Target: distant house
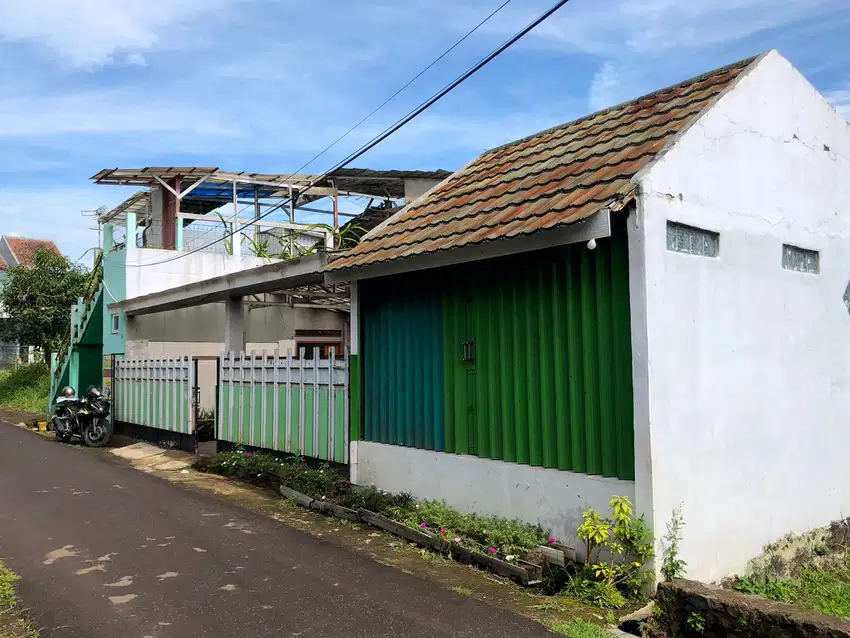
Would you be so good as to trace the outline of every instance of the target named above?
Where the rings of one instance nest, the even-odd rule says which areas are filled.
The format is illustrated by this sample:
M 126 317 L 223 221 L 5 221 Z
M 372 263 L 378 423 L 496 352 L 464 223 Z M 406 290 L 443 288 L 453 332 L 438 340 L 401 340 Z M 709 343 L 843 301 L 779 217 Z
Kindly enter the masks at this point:
M 24 265 L 29 266 L 33 265 L 35 253 L 43 247 L 53 251 L 57 254 L 61 254 L 58 248 L 52 241 L 33 239 L 15 236 L 3 235 L 0 239 L 0 283 L 5 276 L 8 268 Z M 0 367 L 4 367 L 22 357 L 20 343 L 0 342 Z M 0 307 L 0 320 L 6 319 L 5 311 Z M 26 352 L 22 355 L 31 360 L 31 352 Z
M 486 152 L 370 232 L 355 247 L 325 267 L 329 283 L 352 282 L 352 481 L 437 499 L 468 510 L 539 521 L 563 540 L 572 538 L 586 508 L 605 510 L 612 495 L 629 496 L 659 537 L 680 503 L 687 523 L 680 552 L 694 578 L 714 580 L 740 569 L 769 541 L 826 524 L 850 513 L 850 428 L 850 316 L 843 300 L 850 272 L 850 124 L 778 53 L 771 52 Z
M 43 240 L 14 236 L 3 235 L 0 239 L 0 258 L 5 264 L 5 268 L 14 267 L 22 265 L 29 266 L 33 265 L 34 256 L 39 249 L 46 248 L 61 256 L 61 253 L 53 241 Z

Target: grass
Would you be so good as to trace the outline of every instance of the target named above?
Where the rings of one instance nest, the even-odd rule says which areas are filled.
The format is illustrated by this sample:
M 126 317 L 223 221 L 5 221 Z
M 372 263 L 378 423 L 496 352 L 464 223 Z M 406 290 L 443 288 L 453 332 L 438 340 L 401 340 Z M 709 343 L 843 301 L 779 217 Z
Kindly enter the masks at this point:
M 43 363 L 19 365 L 11 369 L 0 372 L 0 406 L 32 413 L 42 413 L 46 410 L 50 388 L 50 381 L 49 368 Z
M 32 627 L 28 620 L 24 618 L 19 608 L 15 590 L 15 583 L 18 579 L 17 575 L 12 572 L 0 560 L 0 638 L 38 638 L 39 632 Z
M 458 586 L 452 587 L 452 591 L 459 595 L 466 596 L 470 596 L 473 594 L 473 590 L 463 586 Z
M 610 638 L 611 634 L 603 628 L 586 620 L 579 619 L 575 619 L 565 623 L 555 623 L 550 625 L 550 629 L 556 632 L 572 638 Z
M 805 569 L 799 578 L 774 578 L 756 579 L 744 577 L 735 585 L 735 589 L 747 593 L 782 602 L 792 603 L 824 614 L 841 617 L 850 616 L 850 553 L 847 554 L 844 564 L 832 569 Z

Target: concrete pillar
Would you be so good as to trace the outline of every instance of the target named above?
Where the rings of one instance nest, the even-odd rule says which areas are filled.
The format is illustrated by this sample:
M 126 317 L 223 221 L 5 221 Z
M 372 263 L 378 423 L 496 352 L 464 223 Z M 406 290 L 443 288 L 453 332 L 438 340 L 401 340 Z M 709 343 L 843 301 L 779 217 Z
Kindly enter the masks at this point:
M 137 218 L 136 213 L 130 212 L 126 214 L 125 239 L 125 249 L 127 253 L 128 260 L 134 254 L 136 250 Z
M 180 201 L 169 189 L 162 189 L 162 248 L 170 250 L 174 250 L 176 245 L 176 225 L 178 220 L 177 216 L 180 209 Z M 179 176 L 168 182 L 172 190 L 179 193 L 182 184 Z
M 103 226 L 102 245 L 103 255 L 107 255 L 111 251 L 115 244 L 114 239 L 114 226 L 111 224 L 106 224 Z
M 150 226 L 147 231 L 144 247 L 155 248 L 162 248 L 163 242 L 163 235 L 164 193 L 165 189 L 160 186 L 152 189 L 150 200 L 151 208 L 150 212 L 151 216 Z
M 242 296 L 229 296 L 225 302 L 225 336 L 224 341 L 225 351 L 237 353 L 245 350 L 245 316 L 243 300 Z
M 357 484 L 359 478 L 358 445 L 362 428 L 362 389 L 359 350 L 359 291 L 357 282 L 350 282 L 349 287 L 350 291 L 349 378 L 349 416 L 350 430 L 349 453 L 349 469 L 351 482 Z

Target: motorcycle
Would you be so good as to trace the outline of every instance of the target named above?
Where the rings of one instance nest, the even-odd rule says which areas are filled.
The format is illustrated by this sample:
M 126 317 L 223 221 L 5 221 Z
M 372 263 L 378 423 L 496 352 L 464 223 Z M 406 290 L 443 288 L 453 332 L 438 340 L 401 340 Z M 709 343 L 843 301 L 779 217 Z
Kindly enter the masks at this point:
M 111 426 L 109 418 L 110 410 L 110 403 L 95 386 L 90 386 L 84 396 L 76 398 L 73 388 L 68 387 L 64 389 L 56 402 L 55 411 L 52 422 L 57 440 L 64 443 L 69 443 L 75 438 L 80 438 L 87 447 L 101 447 L 107 443 L 111 435 Z

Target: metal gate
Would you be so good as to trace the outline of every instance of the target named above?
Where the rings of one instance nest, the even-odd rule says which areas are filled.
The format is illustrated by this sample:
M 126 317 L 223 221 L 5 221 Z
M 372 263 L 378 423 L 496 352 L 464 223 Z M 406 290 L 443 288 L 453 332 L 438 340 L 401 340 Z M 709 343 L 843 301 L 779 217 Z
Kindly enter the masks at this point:
M 122 359 L 115 362 L 113 386 L 114 404 L 112 409 L 115 423 L 130 426 L 128 433 L 139 434 L 133 426 L 151 429 L 193 437 L 195 430 L 195 416 L 194 412 L 196 364 L 190 357 L 155 359 Z M 157 437 L 158 441 L 176 441 L 182 447 L 191 447 L 194 453 L 194 442 L 182 441 L 183 437 Z
M 349 423 L 348 390 L 349 364 L 347 351 L 343 358 L 337 358 L 332 348 L 329 358 L 320 358 L 319 348 L 312 349 L 312 358 L 306 358 L 307 352 L 303 347 L 295 358 L 290 350 L 284 358 L 276 350 L 273 355 L 249 353 L 229 353 L 221 358 L 219 410 L 217 417 L 219 440 L 296 454 L 341 463 L 348 463 Z

